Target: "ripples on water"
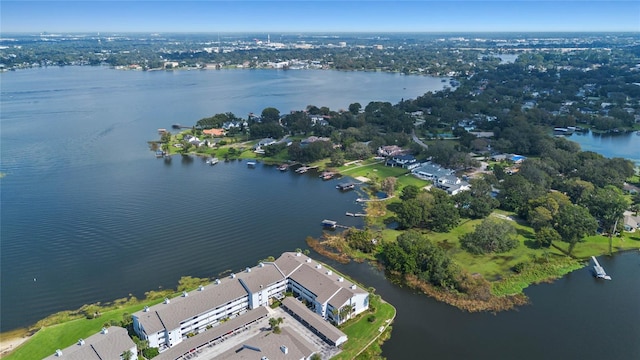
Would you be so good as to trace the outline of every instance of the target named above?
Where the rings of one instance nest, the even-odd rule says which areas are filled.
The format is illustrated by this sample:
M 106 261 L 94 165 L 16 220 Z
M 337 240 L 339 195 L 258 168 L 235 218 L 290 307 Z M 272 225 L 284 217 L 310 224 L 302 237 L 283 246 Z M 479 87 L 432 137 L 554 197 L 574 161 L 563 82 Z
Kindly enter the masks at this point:
M 173 123 L 191 124 L 203 117 L 230 111 L 241 117 L 274 105 L 283 113 L 304 108 L 310 104 L 338 109 L 352 102 L 367 103 L 372 100 L 397 102 L 401 97 L 418 96 L 441 87 L 440 79 L 373 73 L 352 73 L 307 71 L 289 72 L 267 71 L 125 72 L 101 68 L 69 67 L 26 70 L 2 74 L 1 117 L 2 134 L 0 171 L 7 175 L 2 179 L 1 276 L 2 330 L 29 324 L 53 312 L 76 308 L 85 303 L 111 300 L 157 288 L 175 286 L 181 275 L 214 277 L 223 270 L 243 268 L 266 256 L 305 247 L 305 237 L 321 235 L 320 220 L 333 217 L 347 224 L 361 224 L 361 219 L 343 219 L 345 211 L 358 212 L 355 193 L 339 194 L 333 182 L 322 182 L 316 177 L 280 172 L 271 167 L 249 169 L 242 163 L 221 163 L 211 168 L 198 159 L 176 157 L 167 165 L 148 150 L 147 141 L 157 139 L 157 128 L 170 128 Z M 389 90 L 407 88 L 402 93 Z

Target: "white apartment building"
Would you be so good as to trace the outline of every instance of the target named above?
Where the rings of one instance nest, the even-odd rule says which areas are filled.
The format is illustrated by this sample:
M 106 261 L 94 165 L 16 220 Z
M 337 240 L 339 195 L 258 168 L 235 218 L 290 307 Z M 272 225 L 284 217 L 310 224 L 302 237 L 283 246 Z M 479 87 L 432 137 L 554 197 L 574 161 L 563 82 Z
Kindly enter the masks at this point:
M 301 253 L 290 252 L 282 254 L 275 262 L 264 262 L 223 279 L 217 279 L 212 283 L 172 299 L 167 299 L 162 303 L 147 308 L 133 314 L 134 329 L 140 338 L 148 341 L 150 347 L 157 347 L 161 352 L 180 343 L 189 336 L 198 334 L 225 321 L 236 317 L 261 306 L 268 306 L 272 298 L 283 299 L 285 291 L 292 291 L 295 297 L 305 301 L 312 310 L 324 319 L 338 324 L 368 309 L 369 303 L 369 295 L 367 291 L 347 281 L 341 276 L 324 267 Z

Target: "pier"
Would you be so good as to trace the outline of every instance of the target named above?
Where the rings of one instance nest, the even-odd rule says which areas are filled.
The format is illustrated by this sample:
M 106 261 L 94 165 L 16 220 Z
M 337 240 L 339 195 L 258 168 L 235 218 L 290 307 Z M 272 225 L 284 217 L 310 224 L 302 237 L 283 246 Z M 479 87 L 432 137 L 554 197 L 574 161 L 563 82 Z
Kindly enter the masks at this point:
M 301 174 L 305 173 L 310 170 L 315 169 L 316 169 L 320 166 L 301 166 L 295 170 L 295 172 Z
M 594 267 L 595 274 L 597 278 L 605 279 L 607 280 L 611 280 L 611 276 L 607 275 L 604 269 L 599 263 L 595 257 L 596 256 L 592 256 L 592 260 L 593 260 L 595 264 Z
M 337 221 L 329 220 L 325 219 L 321 223 L 323 227 L 331 229 L 341 228 L 344 229 L 349 229 L 349 227 L 347 226 L 337 224 Z

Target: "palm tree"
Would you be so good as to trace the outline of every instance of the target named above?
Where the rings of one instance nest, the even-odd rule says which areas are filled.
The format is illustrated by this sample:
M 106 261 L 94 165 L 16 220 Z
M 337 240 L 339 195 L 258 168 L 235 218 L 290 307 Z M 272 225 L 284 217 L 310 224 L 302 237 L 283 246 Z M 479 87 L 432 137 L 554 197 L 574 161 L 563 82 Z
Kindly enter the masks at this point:
M 124 352 L 123 351 L 122 358 L 124 360 L 132 360 L 133 358 L 133 353 L 130 349 Z
M 350 319 L 350 315 L 354 307 L 353 305 L 345 305 L 339 310 L 340 322 L 346 321 L 349 317 Z

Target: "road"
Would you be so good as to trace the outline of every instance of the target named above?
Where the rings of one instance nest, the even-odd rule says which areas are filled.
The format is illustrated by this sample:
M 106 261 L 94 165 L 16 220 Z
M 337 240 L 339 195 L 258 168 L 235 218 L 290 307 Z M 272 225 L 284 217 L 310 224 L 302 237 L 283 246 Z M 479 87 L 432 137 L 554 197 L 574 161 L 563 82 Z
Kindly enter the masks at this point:
M 415 130 L 412 130 L 412 137 L 413 141 L 420 145 L 421 146 L 426 149 L 428 149 L 428 145 L 423 142 L 423 141 L 419 139 L 415 133 Z

